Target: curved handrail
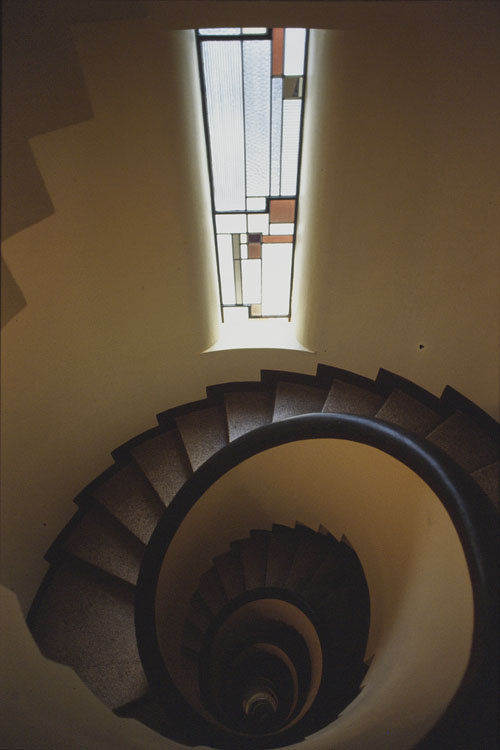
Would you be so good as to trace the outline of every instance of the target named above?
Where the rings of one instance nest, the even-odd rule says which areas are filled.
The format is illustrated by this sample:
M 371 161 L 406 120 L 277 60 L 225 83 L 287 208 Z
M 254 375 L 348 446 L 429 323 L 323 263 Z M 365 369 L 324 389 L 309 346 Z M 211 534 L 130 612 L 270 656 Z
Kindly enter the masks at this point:
M 155 593 L 162 562 L 170 543 L 188 512 L 208 488 L 224 474 L 248 458 L 275 446 L 306 439 L 336 438 L 362 443 L 376 448 L 392 456 L 410 468 L 426 482 L 443 504 L 455 527 L 464 551 L 473 590 L 474 624 L 471 651 L 467 668 L 453 699 L 437 723 L 419 743 L 418 748 L 459 747 L 467 732 L 474 732 L 481 720 L 478 716 L 479 705 L 491 705 L 491 684 L 495 682 L 495 657 L 498 613 L 497 564 L 497 516 L 490 501 L 472 478 L 442 450 L 425 440 L 401 428 L 378 419 L 344 414 L 321 414 L 302 415 L 267 425 L 244 435 L 217 452 L 200 467 L 181 488 L 165 511 L 156 528 L 145 551 L 137 584 L 136 607 L 136 627 L 139 650 L 147 677 L 154 688 L 167 694 L 170 701 L 194 724 L 199 723 L 199 718 L 174 685 L 161 657 L 155 626 Z

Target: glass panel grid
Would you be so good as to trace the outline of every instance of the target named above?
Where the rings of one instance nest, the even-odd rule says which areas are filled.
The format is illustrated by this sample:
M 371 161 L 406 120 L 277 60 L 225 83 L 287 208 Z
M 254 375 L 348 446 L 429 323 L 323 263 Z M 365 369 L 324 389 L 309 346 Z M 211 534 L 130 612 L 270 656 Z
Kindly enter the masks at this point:
M 307 31 L 303 29 L 228 28 L 224 29 L 205 29 L 198 32 L 201 71 L 204 88 L 207 141 L 209 151 L 222 306 L 229 316 L 241 309 L 245 317 L 290 317 L 290 306 L 302 120 Z

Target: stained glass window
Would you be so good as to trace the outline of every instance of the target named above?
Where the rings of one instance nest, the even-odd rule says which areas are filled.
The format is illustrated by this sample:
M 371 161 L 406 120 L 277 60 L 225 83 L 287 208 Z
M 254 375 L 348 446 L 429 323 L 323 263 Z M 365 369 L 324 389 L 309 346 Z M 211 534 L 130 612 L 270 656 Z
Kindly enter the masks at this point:
M 198 29 L 197 37 L 212 190 L 212 199 L 222 311 L 223 315 L 240 308 L 240 314 L 250 318 L 289 317 L 297 215 L 297 199 L 303 114 L 307 35 L 306 29 L 232 28 Z

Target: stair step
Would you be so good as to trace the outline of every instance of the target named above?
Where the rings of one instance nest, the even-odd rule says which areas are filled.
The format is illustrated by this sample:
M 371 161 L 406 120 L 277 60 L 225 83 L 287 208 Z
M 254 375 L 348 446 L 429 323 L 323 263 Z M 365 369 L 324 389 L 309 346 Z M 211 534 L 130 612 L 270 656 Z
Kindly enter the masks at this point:
M 191 598 L 189 614 L 190 619 L 199 629 L 203 633 L 205 633 L 213 619 L 212 613 L 207 605 L 201 597 L 198 591 Z
M 419 435 L 425 436 L 444 420 L 442 416 L 403 391 L 396 389 L 391 393 L 375 415 L 376 417 L 400 426 Z
M 305 587 L 315 572 L 324 561 L 328 554 L 330 546 L 330 540 L 323 536 L 309 529 L 299 528 L 295 529 L 298 539 L 294 558 L 287 575 L 286 580 L 286 587 L 293 591 L 300 591 Z
M 223 586 L 216 568 L 212 568 L 201 576 L 198 590 L 201 597 L 210 610 L 213 616 L 217 615 L 227 602 L 227 600 Z
M 199 654 L 202 648 L 203 638 L 203 634 L 195 624 L 188 619 L 185 620 L 183 631 L 183 646 L 193 652 Z
M 204 409 L 194 411 L 176 418 L 176 423 L 185 446 L 193 471 L 197 469 L 212 455 L 228 444 L 227 429 L 224 407 L 218 405 Z
M 500 465 L 498 461 L 497 461 L 473 472 L 472 476 L 479 485 L 488 496 L 498 511 L 499 505 L 499 485 Z
M 245 588 L 244 574 L 240 556 L 231 550 L 213 559 L 227 598 L 229 602 L 244 592 Z
M 293 561 L 298 541 L 296 531 L 292 528 L 275 524 L 268 536 L 267 543 L 267 558 L 266 577 L 265 586 L 279 587 L 284 585 L 291 565 Z
M 385 399 L 382 394 L 362 388 L 356 385 L 336 379 L 334 379 L 324 405 L 323 412 L 328 413 L 337 413 L 354 414 L 369 417 L 374 416 L 381 406 Z
M 119 716 L 136 719 L 156 732 L 164 736 L 168 736 L 175 724 L 174 719 L 168 716 L 164 707 L 154 695 L 153 693 L 148 693 L 147 695 L 129 705 L 120 708 L 117 712 Z
M 98 698 L 112 709 L 142 697 L 149 690 L 137 649 L 134 618 L 134 588 L 127 583 L 110 576 L 106 573 L 70 557 L 50 572 L 50 578 L 30 622 L 30 627 L 35 640 L 46 657 L 72 667 Z
M 121 468 L 108 479 L 91 491 L 91 495 L 139 539 L 146 545 L 164 510 L 163 505 L 147 481 L 133 465 L 128 465 Z
M 64 550 L 72 555 L 133 585 L 136 583 L 145 547 L 133 534 L 102 507 L 98 505 L 87 510 L 80 518 L 78 522 L 65 537 L 62 545 Z
M 226 393 L 224 396 L 226 410 L 229 440 L 232 441 L 244 434 L 271 422 L 273 414 L 273 398 L 270 393 L 254 391 L 252 392 L 236 392 Z
M 367 637 L 370 619 L 369 594 L 365 581 L 361 581 L 359 577 L 353 576 L 336 584 L 318 607 L 318 612 L 328 628 L 335 632 L 336 638 L 336 649 L 341 642 L 351 642 L 358 637 L 362 641 Z
M 498 447 L 494 440 L 465 415 L 457 412 L 446 419 L 442 424 L 437 426 L 426 438 L 447 453 L 468 472 L 473 472 L 498 461 L 499 455 Z
M 265 534 L 255 535 L 248 539 L 243 539 L 231 543 L 231 548 L 240 556 L 244 573 L 245 587 L 246 591 L 259 588 L 265 585 L 266 575 L 267 544 Z
M 331 540 L 330 548 L 326 556 L 303 586 L 299 586 L 298 593 L 302 594 L 310 604 L 314 607 L 318 606 L 330 592 L 333 584 L 341 582 L 344 577 L 353 575 L 354 572 L 358 572 L 363 579 L 364 575 L 358 559 L 354 552 L 344 544 Z
M 191 468 L 181 436 L 177 430 L 171 430 L 154 437 L 134 447 L 131 452 L 135 460 L 155 490 L 165 506 L 168 506 L 175 495 L 192 473 Z
M 273 422 L 277 422 L 291 417 L 309 413 L 316 413 L 321 412 L 327 396 L 327 390 L 322 388 L 304 384 L 284 381 L 279 381 L 276 386 L 276 392 L 273 417 Z

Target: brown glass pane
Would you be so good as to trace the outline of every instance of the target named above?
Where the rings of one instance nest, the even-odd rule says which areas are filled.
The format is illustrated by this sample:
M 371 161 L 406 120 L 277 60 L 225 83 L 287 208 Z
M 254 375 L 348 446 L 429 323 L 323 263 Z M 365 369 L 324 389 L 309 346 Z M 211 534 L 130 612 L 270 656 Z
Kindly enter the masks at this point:
M 267 235 L 262 237 L 262 243 L 293 243 L 293 235 Z
M 250 306 L 250 316 L 253 317 L 261 317 L 262 313 L 262 308 L 261 304 L 254 304 Z
M 272 36 L 272 76 L 278 76 L 283 74 L 283 58 L 284 36 L 284 28 L 274 28 Z
M 295 205 L 296 201 L 292 199 L 279 200 L 279 199 L 270 200 L 270 219 L 271 223 L 288 223 L 294 221 L 295 213 Z
M 261 244 L 259 243 L 250 243 L 248 246 L 248 258 L 261 258 Z

